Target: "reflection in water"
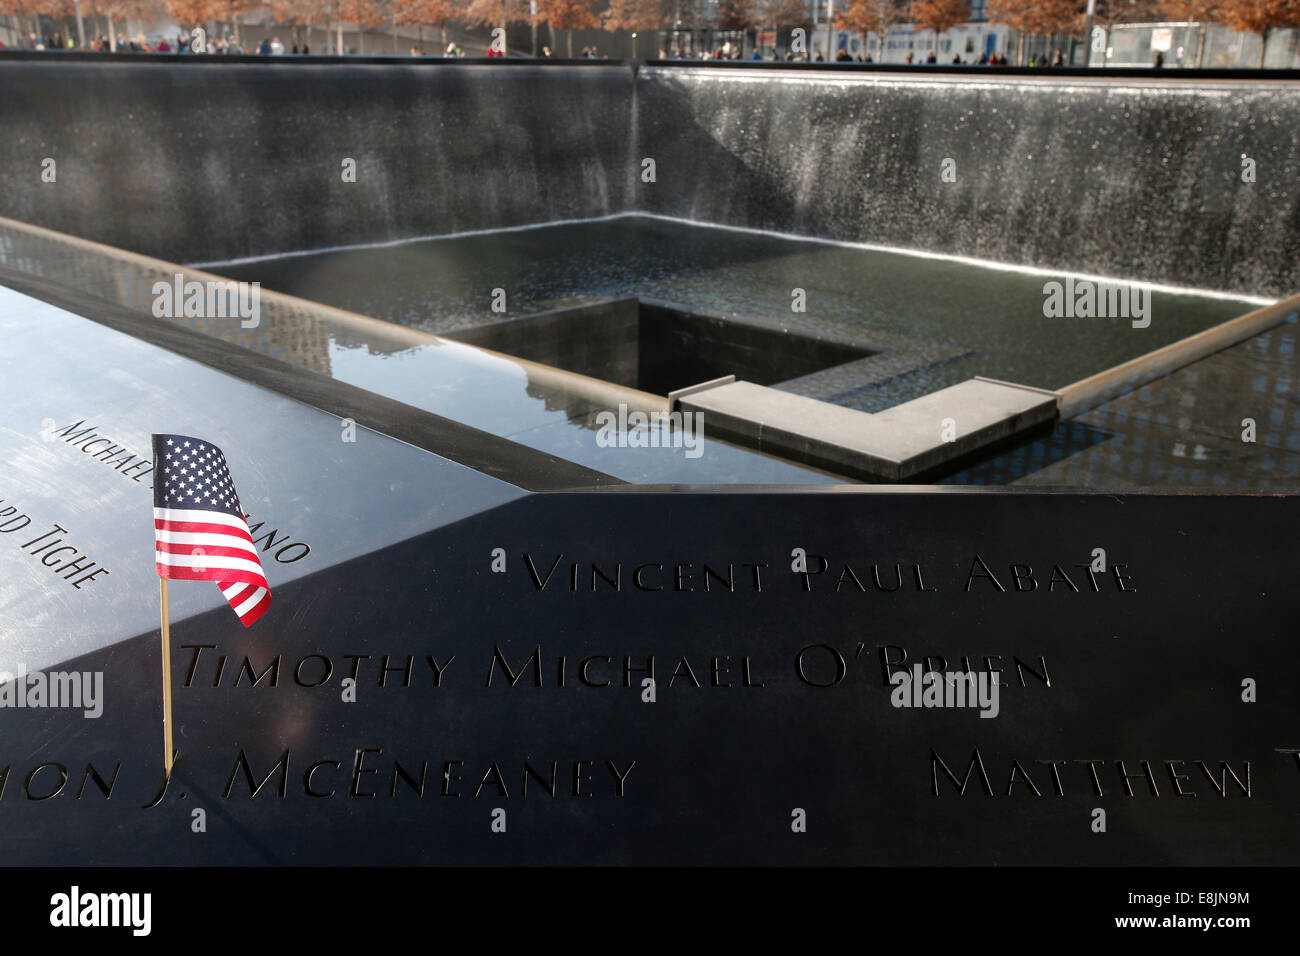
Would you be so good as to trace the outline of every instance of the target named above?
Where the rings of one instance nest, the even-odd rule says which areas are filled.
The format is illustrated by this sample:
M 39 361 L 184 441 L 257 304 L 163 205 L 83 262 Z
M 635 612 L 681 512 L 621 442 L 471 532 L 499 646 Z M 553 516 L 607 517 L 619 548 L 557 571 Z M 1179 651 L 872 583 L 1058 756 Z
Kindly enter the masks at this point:
M 1251 310 L 1249 299 L 1156 291 L 1151 297 L 1151 326 L 1137 329 L 1125 318 L 1049 318 L 1044 316 L 1045 282 L 1065 278 L 946 260 L 638 216 L 517 231 L 420 241 L 406 245 L 275 258 L 215 268 L 227 275 L 436 334 L 501 320 L 491 309 L 494 289 L 504 289 L 511 317 L 606 298 L 636 296 L 669 300 L 706 313 L 738 315 L 798 331 L 878 341 L 886 351 L 904 348 L 934 355 L 962 354 L 960 360 L 929 364 L 836 401 L 872 412 L 979 375 L 1056 389 Z M 803 289 L 806 311 L 793 311 L 792 291 Z
M 411 405 L 634 482 L 688 482 L 819 483 L 833 478 L 747 449 L 709 440 L 703 457 L 689 460 L 667 454 L 644 455 L 636 449 L 598 447 L 592 412 L 608 405 L 589 384 L 411 328 L 372 319 L 274 293 L 263 282 L 259 323 L 246 329 L 238 318 L 156 318 Z M 27 228 L 0 224 L 0 266 L 41 277 L 153 317 L 154 282 L 172 283 L 177 270 L 201 281 L 208 277 L 177 266 Z
M 672 300 L 708 312 L 739 314 L 780 327 L 878 342 L 886 354 L 906 351 L 953 358 L 921 364 L 836 400 L 872 412 L 978 375 L 1052 388 L 1059 387 L 1248 311 L 1245 299 L 1154 292 L 1150 327 L 1135 329 L 1127 319 L 1053 319 L 1043 316 L 1045 276 L 962 263 L 637 217 L 240 264 L 220 270 L 236 280 L 262 283 L 262 321 L 247 330 L 236 320 L 162 319 L 630 480 L 644 482 L 808 482 L 828 480 L 822 474 L 708 438 L 698 461 L 657 449 L 598 446 L 593 414 L 612 402 L 566 380 L 432 334 L 500 320 L 490 307 L 493 289 L 505 287 L 511 316 L 604 297 L 635 295 Z M 55 280 L 151 315 L 152 283 L 173 280 L 174 266 L 15 227 L 0 227 L 0 264 Z M 808 311 L 791 311 L 792 289 L 803 289 Z M 274 293 L 271 289 L 328 301 L 335 309 Z M 377 321 L 338 310 L 352 309 L 390 321 Z
M 990 485 L 1010 484 L 1116 490 L 1171 487 L 1214 493 L 1295 493 L 1300 486 L 1300 406 L 1296 401 L 1295 384 L 1300 377 L 1300 311 L 1283 324 L 1118 397 L 1072 420 L 1061 422 L 1051 435 L 1021 444 L 971 466 L 947 479 L 944 483 Z M 1254 441 L 1245 441 L 1243 419 L 1255 423 Z

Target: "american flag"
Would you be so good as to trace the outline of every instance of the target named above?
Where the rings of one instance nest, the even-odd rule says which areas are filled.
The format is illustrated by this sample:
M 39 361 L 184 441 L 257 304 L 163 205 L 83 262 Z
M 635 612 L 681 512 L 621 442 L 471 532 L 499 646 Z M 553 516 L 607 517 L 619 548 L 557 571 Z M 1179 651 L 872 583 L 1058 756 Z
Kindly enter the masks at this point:
M 271 605 L 270 591 L 222 451 L 209 442 L 183 435 L 156 434 L 152 436 L 155 463 L 154 508 L 157 572 L 163 578 L 215 581 L 246 628 L 260 618 Z

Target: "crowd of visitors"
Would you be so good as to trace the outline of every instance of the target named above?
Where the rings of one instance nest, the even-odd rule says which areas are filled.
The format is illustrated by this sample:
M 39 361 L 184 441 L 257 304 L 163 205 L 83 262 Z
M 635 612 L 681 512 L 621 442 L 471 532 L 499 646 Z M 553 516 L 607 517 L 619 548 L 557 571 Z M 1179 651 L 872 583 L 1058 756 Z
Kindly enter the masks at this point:
M 270 56 L 310 54 L 310 46 L 293 44 L 288 50 L 278 36 L 263 38 L 259 44 L 245 48 L 231 34 L 223 38 L 208 39 L 206 53 L 220 55 L 252 54 Z M 139 34 L 133 39 L 121 33 L 116 37 L 116 51 L 122 52 L 167 53 L 186 54 L 193 53 L 191 38 L 182 32 L 172 40 L 165 36 Z M 728 40 L 716 49 L 706 49 L 694 54 L 678 49 L 660 49 L 659 59 L 742 59 L 742 48 Z M 21 38 L 19 48 L 37 50 L 75 49 L 74 40 L 59 33 L 42 38 L 32 32 Z M 754 50 L 750 58 L 754 60 L 783 60 L 789 62 L 822 62 L 824 58 L 819 49 L 811 55 L 786 50 L 782 55 L 770 48 Z M 1008 66 L 1006 55 L 986 53 L 977 58 L 964 59 L 956 53 L 950 62 L 955 65 Z M 1052 52 L 1030 55 L 1027 65 L 1032 68 L 1064 67 L 1063 51 L 1058 49 Z M 833 58 L 838 62 L 874 63 L 870 54 L 853 55 L 841 49 Z M 109 51 L 115 46 L 106 35 L 88 39 L 87 47 L 94 51 Z M 465 51 L 453 41 L 441 55 L 447 58 L 465 57 Z M 581 58 L 607 58 L 594 46 L 582 47 Z M 922 62 L 935 65 L 939 60 L 932 50 Z M 539 55 L 543 58 L 552 58 L 550 46 L 543 46 Z M 486 55 L 490 57 L 505 55 L 489 46 Z M 411 47 L 410 56 L 422 56 L 423 52 L 417 47 Z M 910 51 L 904 60 L 908 65 L 917 62 Z M 1161 58 L 1157 57 L 1155 66 L 1162 66 Z
M 169 53 L 186 54 L 193 53 L 191 37 L 181 33 L 173 39 L 160 35 L 149 37 L 139 33 L 134 39 L 118 33 L 115 44 L 108 36 L 94 36 L 87 39 L 87 48 L 95 52 L 107 52 L 111 51 L 137 53 Z M 265 38 L 255 46 L 246 49 L 231 35 L 224 38 L 208 39 L 206 53 L 220 55 L 258 54 L 263 55 L 306 55 L 310 53 L 309 45 L 294 44 L 288 51 L 278 36 Z M 45 50 L 76 49 L 76 45 L 72 38 L 58 33 L 42 38 L 33 33 L 28 33 L 16 47 L 20 49 Z
M 743 58 L 740 47 L 731 43 L 726 43 L 714 50 L 704 50 L 696 55 L 677 49 L 672 50 L 660 49 L 659 59 L 729 59 L 734 60 Z M 787 51 L 781 54 L 771 48 L 754 50 L 749 58 L 755 61 L 824 62 L 824 57 L 819 49 L 810 56 L 806 53 Z M 977 58 L 964 59 L 956 53 L 950 62 L 955 65 L 1006 66 L 1009 62 L 1004 55 L 986 53 Z M 851 54 L 845 50 L 839 50 L 834 57 L 834 61 L 870 64 L 875 62 L 870 54 Z M 1032 67 L 1045 67 L 1049 65 L 1048 57 L 1045 53 L 1042 57 L 1031 57 L 1028 64 Z M 1065 66 L 1062 51 L 1057 50 L 1051 59 L 1050 66 Z M 938 60 L 934 52 L 930 52 L 923 62 L 928 65 L 937 64 Z M 910 51 L 903 62 L 910 64 L 918 62 Z

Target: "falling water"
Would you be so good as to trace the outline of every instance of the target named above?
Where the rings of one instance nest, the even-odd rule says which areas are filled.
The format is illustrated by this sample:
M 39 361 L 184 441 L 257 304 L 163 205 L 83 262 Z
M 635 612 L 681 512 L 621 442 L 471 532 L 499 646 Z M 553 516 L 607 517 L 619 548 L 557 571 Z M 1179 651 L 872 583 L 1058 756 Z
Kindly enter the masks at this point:
M 638 73 L 639 134 L 659 163 L 659 184 L 644 194 L 646 211 L 701 221 L 1212 289 L 1278 295 L 1300 292 L 1300 157 L 1294 142 L 1300 123 L 1300 83 L 1280 81 L 1253 82 L 996 76 L 972 70 L 970 76 L 723 70 L 701 67 L 650 67 Z
M 175 261 L 203 262 L 644 211 L 689 220 L 1206 289 L 1279 296 L 1300 290 L 1300 156 L 1293 141 L 1300 122 L 1300 85 L 1296 82 L 1019 76 L 971 70 L 970 75 L 732 69 L 696 66 L 559 65 L 395 64 L 19 61 L 0 58 L 0 214 Z M 39 187 L 33 177 L 46 156 L 59 157 L 58 189 Z M 655 182 L 641 182 L 642 159 L 655 160 Z M 341 176 L 343 160 L 355 160 L 355 183 Z

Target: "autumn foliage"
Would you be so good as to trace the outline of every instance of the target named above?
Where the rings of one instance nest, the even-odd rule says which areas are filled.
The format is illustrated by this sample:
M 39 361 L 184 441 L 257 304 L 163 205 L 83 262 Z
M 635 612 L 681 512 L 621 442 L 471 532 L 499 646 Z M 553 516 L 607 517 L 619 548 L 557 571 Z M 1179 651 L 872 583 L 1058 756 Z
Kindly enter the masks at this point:
M 530 10 L 530 0 L 80 0 L 84 15 L 105 18 L 109 34 L 125 29 L 126 19 L 152 21 L 163 11 L 185 28 L 220 24 L 236 36 L 243 16 L 265 7 L 273 24 L 328 27 L 341 33 L 344 25 L 359 32 L 382 25 L 441 28 L 445 44 L 448 23 L 496 28 L 519 23 L 543 24 L 564 32 L 592 28 L 647 33 L 676 23 L 694 28 L 707 25 L 724 30 L 783 29 L 811 26 L 810 0 L 715 0 L 708 22 L 701 18 L 702 0 L 536 0 Z M 1097 0 L 1094 24 L 1165 22 L 1217 23 L 1261 37 L 1260 66 L 1271 35 L 1282 29 L 1300 28 L 1300 0 Z M 941 34 L 971 18 L 969 0 L 836 0 L 836 28 L 884 38 L 897 23 L 910 19 L 919 30 Z M 1011 26 L 1021 37 L 1061 34 L 1081 36 L 1085 29 L 1084 0 L 986 0 L 987 21 Z M 0 16 L 8 16 L 14 28 L 24 32 L 29 28 L 17 21 L 27 18 L 35 28 L 37 16 L 60 18 L 72 16 L 73 0 L 0 0 Z
M 1300 0 L 1222 0 L 1218 5 L 1218 20 L 1235 30 L 1257 34 L 1262 38 L 1258 65 L 1262 67 L 1269 34 L 1275 30 L 1300 27 Z
M 909 17 L 919 30 L 934 30 L 936 36 L 969 19 L 970 13 L 969 4 L 964 0 L 913 0 L 909 7 Z

